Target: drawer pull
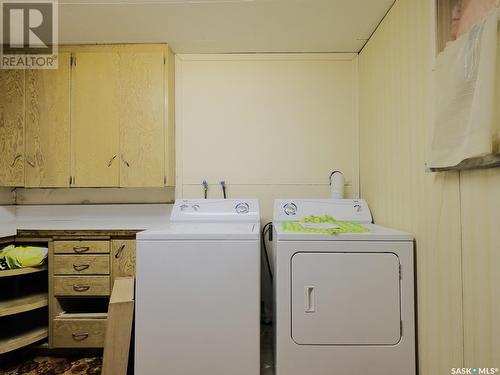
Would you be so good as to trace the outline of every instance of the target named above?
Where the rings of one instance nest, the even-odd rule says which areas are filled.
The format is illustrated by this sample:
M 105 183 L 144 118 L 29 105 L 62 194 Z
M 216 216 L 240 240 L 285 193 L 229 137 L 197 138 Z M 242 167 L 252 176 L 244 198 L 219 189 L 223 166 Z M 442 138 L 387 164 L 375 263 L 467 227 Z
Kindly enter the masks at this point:
M 73 290 L 77 292 L 84 292 L 89 290 L 91 286 L 87 285 L 75 284 L 77 285 L 73 285 Z
M 74 264 L 73 265 L 74 270 L 79 272 L 82 271 L 83 271 L 89 268 L 91 266 L 88 264 L 82 264 L 78 265 Z
M 73 250 L 77 253 L 82 253 L 86 252 L 90 250 L 90 247 L 86 246 L 80 246 L 78 247 L 73 247 Z
M 35 168 L 36 166 L 34 162 L 32 161 L 30 157 L 26 157 L 26 161 L 28 165 L 29 164 L 31 167 Z
M 122 244 L 117 251 L 115 255 L 115 258 L 118 259 L 121 255 L 121 254 L 123 251 L 125 247 L 125 246 L 126 245 Z
M 82 341 L 88 338 L 89 336 L 89 334 L 87 333 L 72 333 L 72 336 L 75 341 Z
M 124 159 L 123 155 L 121 155 L 121 158 L 124 164 L 128 167 L 130 167 L 130 163 Z

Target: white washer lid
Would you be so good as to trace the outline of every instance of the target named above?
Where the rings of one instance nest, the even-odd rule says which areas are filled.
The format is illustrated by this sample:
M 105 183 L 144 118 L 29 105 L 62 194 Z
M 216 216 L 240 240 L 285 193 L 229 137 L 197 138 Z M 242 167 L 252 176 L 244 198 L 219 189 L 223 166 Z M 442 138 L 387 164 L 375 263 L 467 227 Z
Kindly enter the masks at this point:
M 179 223 L 171 223 L 137 233 L 137 241 L 146 240 L 219 240 L 260 240 L 260 227 L 259 223 Z

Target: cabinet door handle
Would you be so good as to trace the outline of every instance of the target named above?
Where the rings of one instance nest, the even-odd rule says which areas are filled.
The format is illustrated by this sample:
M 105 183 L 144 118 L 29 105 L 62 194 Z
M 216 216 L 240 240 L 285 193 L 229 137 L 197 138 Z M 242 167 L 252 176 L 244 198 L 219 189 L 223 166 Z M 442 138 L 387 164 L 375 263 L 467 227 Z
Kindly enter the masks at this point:
M 117 260 L 120 257 L 125 247 L 125 246 L 123 243 L 118 249 L 116 252 L 115 257 Z
M 124 164 L 128 167 L 130 167 L 130 163 L 124 159 L 123 155 L 121 155 L 121 158 Z
M 82 341 L 88 338 L 89 337 L 89 333 L 72 333 L 72 336 L 75 341 Z
M 115 159 L 116 159 L 117 155 L 115 155 L 109 160 L 108 165 L 108 167 L 111 167 L 112 164 Z
M 34 162 L 31 159 L 31 157 L 27 157 L 26 160 L 27 164 L 34 168 L 36 166 Z
M 85 270 L 89 268 L 91 266 L 88 264 L 81 264 L 79 265 L 73 264 L 73 267 L 75 271 L 80 271 L 78 272 Z
M 83 253 L 88 251 L 91 249 L 87 246 L 81 246 L 77 247 L 73 247 L 73 250 L 77 253 Z
M 88 285 L 75 284 L 74 286 L 73 284 L 73 290 L 77 292 L 84 292 L 89 290 L 90 288 L 90 286 Z
M 13 167 L 14 167 L 14 166 L 18 160 L 22 157 L 22 154 L 18 154 L 18 156 L 17 154 L 13 160 L 12 164 L 9 166 Z

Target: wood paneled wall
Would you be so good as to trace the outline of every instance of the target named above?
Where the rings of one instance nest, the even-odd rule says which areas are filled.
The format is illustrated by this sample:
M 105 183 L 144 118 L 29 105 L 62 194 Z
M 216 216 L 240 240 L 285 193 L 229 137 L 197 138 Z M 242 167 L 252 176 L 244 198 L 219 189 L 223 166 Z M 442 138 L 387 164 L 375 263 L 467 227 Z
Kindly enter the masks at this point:
M 360 195 L 368 200 L 376 222 L 412 232 L 416 237 L 419 374 L 424 375 L 438 375 L 451 373 L 451 367 L 499 367 L 500 363 L 500 252 L 498 224 L 500 217 L 500 169 L 482 171 L 431 173 L 425 173 L 425 163 L 430 141 L 430 119 L 432 108 L 432 91 L 431 73 L 435 50 L 434 15 L 433 2 L 420 0 L 398 0 L 359 56 L 360 134 Z
M 500 168 L 487 170 L 464 171 L 460 173 L 461 193 L 462 235 L 464 319 L 464 359 L 466 366 L 500 367 L 500 223 Z

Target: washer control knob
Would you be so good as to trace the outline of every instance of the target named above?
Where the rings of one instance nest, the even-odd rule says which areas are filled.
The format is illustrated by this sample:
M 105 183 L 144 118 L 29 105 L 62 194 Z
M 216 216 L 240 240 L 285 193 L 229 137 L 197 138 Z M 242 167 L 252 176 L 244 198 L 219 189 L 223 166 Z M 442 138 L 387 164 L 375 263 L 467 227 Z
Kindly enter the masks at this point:
M 291 216 L 296 215 L 297 210 L 297 206 L 293 203 L 291 202 L 286 204 L 285 204 L 283 208 L 286 215 Z
M 242 202 L 243 203 L 238 203 L 235 207 L 236 213 L 241 214 L 245 214 L 249 213 L 250 208 L 248 203 Z

